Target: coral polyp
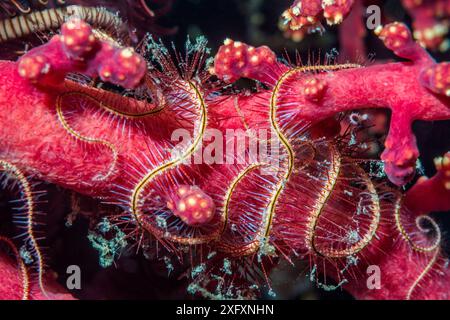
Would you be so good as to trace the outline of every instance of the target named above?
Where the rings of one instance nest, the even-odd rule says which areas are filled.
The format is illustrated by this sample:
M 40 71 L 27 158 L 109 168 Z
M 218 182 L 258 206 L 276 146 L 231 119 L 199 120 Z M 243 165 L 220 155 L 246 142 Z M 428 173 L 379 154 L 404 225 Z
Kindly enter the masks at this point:
M 323 62 L 282 59 L 267 46 L 256 47 L 227 38 L 212 58 L 205 37 L 187 40 L 184 48 L 168 47 L 152 35 L 139 38 L 121 18 L 102 7 L 86 6 L 83 0 L 73 12 L 57 3 L 43 11 L 33 11 L 33 6 L 12 1 L 0 7 L 11 15 L 3 21 L 3 26 L 20 26 L 27 17 L 42 18 L 44 24 L 1 37 L 5 43 L 34 33 L 60 29 L 41 44 L 21 54 L 17 61 L 0 60 L 0 166 L 5 197 L 24 204 L 15 220 L 24 230 L 25 244 L 19 251 L 10 239 L 18 229 L 11 225 L 0 239 L 11 247 L 18 261 L 17 276 L 8 280 L 9 287 L 0 285 L 0 298 L 17 298 L 11 287 L 21 287 L 22 298 L 67 298 L 71 295 L 58 295 L 58 288 L 46 272 L 56 265 L 44 258 L 43 238 L 37 236 L 39 206 L 49 209 L 37 200 L 34 181 L 44 181 L 52 191 L 49 203 L 70 190 L 72 211 L 67 217 L 65 226 L 73 228 L 81 219 L 89 230 L 84 235 L 99 256 L 101 269 L 125 268 L 120 262 L 131 257 L 144 257 L 162 273 L 183 279 L 184 292 L 196 298 L 247 299 L 277 295 L 273 281 L 280 265 L 290 265 L 298 276 L 306 268 L 306 278 L 323 290 L 342 288 L 358 299 L 449 299 L 450 275 L 442 230 L 430 212 L 450 210 L 449 153 L 436 160 L 436 175 L 415 181 L 420 155 L 412 125 L 414 121 L 450 120 L 450 63 L 437 61 L 415 40 L 408 26 L 398 21 L 374 28 L 378 42 L 403 61 L 372 64 Z M 284 14 L 288 28 L 298 31 L 320 27 L 321 17 L 331 24 L 341 23 L 350 13 L 354 1 L 298 1 Z M 372 124 L 362 110 L 390 109 L 391 119 L 380 158 L 369 156 Z M 383 285 L 373 290 L 367 286 L 367 271 L 375 265 L 382 271 Z M 165 6 L 152 9 L 152 1 L 126 2 L 141 7 L 147 16 L 154 18 Z M 74 198 L 97 200 L 85 211 Z M 28 270 L 34 267 L 37 272 L 35 285 Z M 12 268 L 2 266 L 8 257 L 1 255 L 0 270 Z M 251 86 L 250 90 L 241 89 L 241 82 Z

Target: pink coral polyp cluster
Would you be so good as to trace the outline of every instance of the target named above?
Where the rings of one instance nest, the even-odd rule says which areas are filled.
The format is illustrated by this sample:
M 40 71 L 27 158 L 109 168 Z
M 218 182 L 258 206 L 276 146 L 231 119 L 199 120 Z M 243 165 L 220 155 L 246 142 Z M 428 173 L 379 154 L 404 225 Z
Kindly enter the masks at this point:
M 23 77 L 41 85 L 52 85 L 60 83 L 69 72 L 83 72 L 87 75 L 94 77 L 99 77 L 103 80 L 113 82 L 126 88 L 132 88 L 139 84 L 145 74 L 146 64 L 142 57 L 136 54 L 132 48 L 119 48 L 107 41 L 101 41 L 94 36 L 92 28 L 87 24 L 78 19 L 74 19 L 62 26 L 62 34 L 51 39 L 48 44 L 33 50 L 19 60 L 19 73 Z M 86 58 L 94 55 L 96 59 L 89 59 L 91 63 L 86 63 Z
M 326 1 L 318 0 L 310 1 L 296 0 L 290 8 L 283 12 L 282 16 L 281 27 L 284 31 L 293 33 L 293 37 L 298 40 L 301 40 L 305 35 L 307 33 L 323 30 L 322 21 L 324 18 L 328 25 L 340 24 L 349 13 L 351 11 L 354 0 L 346 0 Z
M 177 188 L 176 192 L 168 202 L 168 208 L 173 211 L 176 216 L 180 217 L 181 220 L 188 225 L 193 226 L 205 225 L 213 219 L 215 210 L 215 206 L 213 201 L 210 197 L 197 187 L 193 186 L 182 185 Z

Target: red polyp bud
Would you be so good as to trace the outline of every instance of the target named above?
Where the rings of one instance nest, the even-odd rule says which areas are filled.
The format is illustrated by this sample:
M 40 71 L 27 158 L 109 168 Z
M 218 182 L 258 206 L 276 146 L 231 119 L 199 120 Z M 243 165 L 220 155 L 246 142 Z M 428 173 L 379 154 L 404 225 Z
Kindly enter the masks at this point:
M 67 55 L 72 58 L 76 59 L 80 59 L 92 50 L 96 41 L 96 39 L 93 33 L 91 26 L 78 18 L 74 18 L 62 25 L 61 32 L 62 36 L 60 38 Z
M 335 1 L 323 1 L 324 11 L 323 15 L 326 19 L 329 25 L 340 24 L 350 11 L 353 5 L 354 1 L 352 0 L 337 0 Z
M 243 77 L 260 81 L 264 83 L 269 83 L 273 82 L 273 78 L 269 77 L 268 74 L 278 73 L 277 72 L 279 68 L 276 68 L 278 65 L 275 54 L 266 46 L 256 48 L 240 42 L 236 42 L 228 38 L 220 48 L 215 58 L 214 68 L 211 72 L 224 81 L 231 83 Z
M 318 16 L 322 12 L 322 8 L 321 1 L 314 0 L 312 1 L 297 1 L 288 9 L 284 11 L 282 15 L 283 19 L 283 24 L 287 26 L 291 30 L 298 30 L 305 26 L 311 26 L 317 23 L 319 19 Z
M 384 43 L 387 48 L 391 50 L 395 53 L 413 42 L 410 30 L 408 28 L 405 24 L 396 22 L 385 25 L 384 27 L 380 26 L 374 31 Z
M 350 12 L 354 3 L 354 0 L 310 0 L 306 1 L 298 0 L 291 7 L 284 11 L 280 20 L 280 29 L 284 32 L 285 36 L 291 38 L 295 41 L 301 41 L 305 34 L 318 32 L 322 33 L 324 30 L 323 26 L 321 22 L 325 18 L 328 24 L 332 25 L 341 23 Z
M 127 88 L 133 88 L 141 82 L 146 71 L 146 64 L 143 58 L 139 55 L 131 48 L 118 48 L 107 42 L 100 42 L 101 51 L 99 51 L 95 60 L 98 61 L 98 74 L 102 80 L 117 84 Z M 73 19 L 62 26 L 62 33 L 61 40 L 64 49 L 69 57 L 82 60 L 86 54 L 92 51 L 96 43 L 100 44 L 92 32 L 92 28 L 86 23 L 78 19 Z
M 178 187 L 175 195 L 173 195 L 172 199 L 167 205 L 170 210 L 186 224 L 192 226 L 198 226 L 205 225 L 213 219 L 215 212 L 215 205 L 211 197 L 206 194 L 199 188 L 195 186 L 182 185 Z
M 420 80 L 423 86 L 434 92 L 438 94 L 446 95 L 446 96 L 450 97 L 450 62 L 444 62 L 442 63 L 436 64 L 425 68 L 423 72 L 420 75 Z
M 43 75 L 47 74 L 50 70 L 50 64 L 48 60 L 45 56 L 41 55 L 34 55 L 36 56 L 25 57 L 19 61 L 18 71 L 21 77 L 30 80 L 35 81 L 39 79 Z
M 412 163 L 408 164 L 401 164 L 385 161 L 385 171 L 392 183 L 393 183 L 398 186 L 401 186 L 412 180 L 413 176 L 414 178 L 415 170 L 414 166 Z
M 311 101 L 316 102 L 320 101 L 323 97 L 326 91 L 327 87 L 326 81 L 313 77 L 309 79 L 308 79 L 304 82 L 302 90 L 304 95 L 307 100 Z

